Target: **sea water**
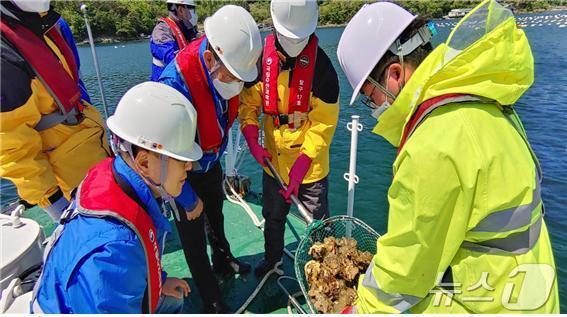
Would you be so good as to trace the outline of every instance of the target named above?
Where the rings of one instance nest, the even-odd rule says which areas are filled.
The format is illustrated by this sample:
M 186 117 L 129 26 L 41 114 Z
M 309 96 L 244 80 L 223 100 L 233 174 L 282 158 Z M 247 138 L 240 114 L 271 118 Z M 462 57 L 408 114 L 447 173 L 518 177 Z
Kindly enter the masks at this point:
M 561 291 L 567 289 L 567 175 L 567 112 L 565 104 L 567 100 L 567 61 L 564 56 L 567 50 L 567 11 L 518 16 L 518 24 L 526 31 L 535 59 L 535 83 L 519 101 L 516 106 L 527 132 L 530 141 L 542 165 L 544 176 L 542 193 L 546 212 L 545 217 L 551 236 L 558 273 L 562 312 L 567 312 L 567 292 Z M 359 136 L 357 171 L 360 181 L 356 188 L 355 216 L 360 218 L 381 233 L 386 232 L 388 207 L 387 200 L 387 191 L 392 179 L 392 165 L 396 151 L 388 142 L 370 131 L 377 121 L 371 117 L 368 109 L 357 101 L 354 107 L 348 106 L 352 90 L 340 68 L 336 56 L 336 50 L 343 28 L 323 28 L 317 30 L 320 45 L 331 59 L 339 76 L 341 110 L 337 129 L 331 148 L 331 165 L 329 197 L 332 215 L 346 214 L 347 185 L 342 176 L 348 171 L 350 140 L 350 134 L 345 127 L 353 114 L 360 115 L 364 129 Z M 131 87 L 150 78 L 151 66 L 149 41 L 139 41 L 113 45 L 99 45 L 97 49 L 105 90 L 111 114 L 122 95 Z M 95 72 L 89 46 L 79 47 L 82 77 L 95 104 L 102 112 Z M 253 190 L 261 192 L 261 170 L 250 155 L 245 154 L 244 162 L 240 167 L 239 172 L 253 179 Z M 434 43 L 443 41 L 457 21 L 436 21 L 439 33 Z M 8 182 L 2 181 L 1 199 L 3 204 L 16 198 L 15 190 Z

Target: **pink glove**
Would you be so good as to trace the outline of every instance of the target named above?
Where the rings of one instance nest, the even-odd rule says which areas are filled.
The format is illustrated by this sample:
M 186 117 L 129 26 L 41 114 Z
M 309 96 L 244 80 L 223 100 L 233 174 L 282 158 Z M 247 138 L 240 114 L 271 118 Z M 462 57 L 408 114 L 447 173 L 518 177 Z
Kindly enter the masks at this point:
M 290 171 L 289 175 L 290 181 L 286 191 L 281 190 L 280 192 L 288 202 L 292 194 L 296 197 L 298 197 L 299 188 L 312 163 L 312 159 L 305 154 L 301 154 L 296 160 Z
M 245 138 L 250 150 L 250 152 L 255 159 L 261 166 L 265 167 L 266 165 L 263 158 L 268 158 L 271 162 L 271 154 L 261 146 L 258 144 L 259 128 L 254 125 L 247 125 L 241 130 Z

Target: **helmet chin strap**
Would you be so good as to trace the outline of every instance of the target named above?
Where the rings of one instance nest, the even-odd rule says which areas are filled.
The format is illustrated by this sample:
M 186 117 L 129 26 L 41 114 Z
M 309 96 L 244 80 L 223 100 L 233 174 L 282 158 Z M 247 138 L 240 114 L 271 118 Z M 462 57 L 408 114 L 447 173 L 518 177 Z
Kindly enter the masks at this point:
M 400 60 L 402 68 L 402 85 L 406 84 L 405 83 L 405 71 L 404 56 L 403 52 L 402 47 L 400 44 L 400 40 L 398 38 L 398 56 Z M 400 90 L 401 92 L 401 89 Z
M 168 157 L 162 154 L 159 154 L 161 163 L 160 180 L 160 184 L 157 184 L 150 179 L 144 177 L 158 192 L 163 200 L 165 205 L 166 202 L 173 211 L 177 221 L 180 221 L 180 215 L 176 204 L 173 197 L 168 193 L 162 185 L 165 184 L 167 173 L 167 169 Z
M 160 163 L 161 167 L 160 174 L 160 182 L 159 184 L 155 182 L 148 177 L 145 177 L 135 163 L 135 160 L 132 148 L 132 145 L 128 142 L 121 140 L 118 136 L 113 136 L 113 143 L 117 145 L 112 148 L 115 150 L 115 154 L 118 155 L 117 151 L 122 151 L 127 153 L 132 161 L 134 168 L 138 174 L 146 183 L 152 187 L 159 193 L 160 197 L 163 201 L 163 204 L 167 203 L 173 211 L 177 221 L 180 221 L 180 215 L 176 204 L 173 197 L 169 194 L 167 192 L 163 186 L 166 180 L 167 173 L 167 169 L 168 157 L 162 154 L 159 154 L 160 158 Z M 166 207 L 161 209 L 165 211 Z

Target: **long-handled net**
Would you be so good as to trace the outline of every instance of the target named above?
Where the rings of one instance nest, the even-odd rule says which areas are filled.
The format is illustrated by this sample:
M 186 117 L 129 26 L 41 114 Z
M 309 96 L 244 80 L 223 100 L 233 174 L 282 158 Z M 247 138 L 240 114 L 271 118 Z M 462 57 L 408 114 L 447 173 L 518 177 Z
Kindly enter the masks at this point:
M 308 295 L 309 287 L 305 271 L 305 264 L 309 261 L 313 259 L 309 252 L 310 248 L 317 242 L 322 242 L 327 237 L 332 237 L 337 238 L 348 237 L 357 241 L 357 249 L 363 252 L 367 251 L 373 254 L 376 254 L 376 244 L 379 234 L 366 224 L 357 218 L 346 216 L 334 216 L 322 221 L 316 221 L 309 225 L 305 234 L 299 244 L 295 254 L 295 261 L 294 266 L 297 280 L 300 286 L 301 290 L 310 309 L 313 313 L 317 312 L 310 300 L 310 296 Z
M 295 254 L 295 270 L 297 279 L 304 297 L 312 313 L 317 312 L 310 300 L 310 296 L 308 295 L 309 287 L 305 273 L 305 264 L 313 258 L 309 254 L 310 249 L 316 242 L 322 242 L 327 237 L 341 238 L 346 237 L 356 240 L 358 250 L 363 252 L 367 251 L 372 254 L 376 254 L 376 244 L 379 234 L 362 221 L 356 218 L 348 216 L 336 216 L 323 220 L 314 220 L 310 214 L 297 197 L 291 195 L 291 200 L 305 220 L 308 226 L 302 239 L 299 244 Z M 281 187 L 286 191 L 287 187 L 269 160 L 265 159 L 266 165 Z

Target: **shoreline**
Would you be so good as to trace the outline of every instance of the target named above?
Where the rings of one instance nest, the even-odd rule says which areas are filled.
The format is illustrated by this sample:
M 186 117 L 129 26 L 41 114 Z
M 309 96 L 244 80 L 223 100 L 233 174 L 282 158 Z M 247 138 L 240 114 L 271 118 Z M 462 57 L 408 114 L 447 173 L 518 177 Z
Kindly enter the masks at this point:
M 115 44 L 127 42 L 131 42 L 149 40 L 150 35 L 141 35 L 136 37 L 127 38 L 112 36 L 106 36 L 95 38 L 94 41 L 95 44 L 101 44 L 105 45 L 110 44 Z M 518 11 L 514 12 L 515 15 L 534 14 L 539 14 L 547 12 L 551 13 L 556 12 L 563 11 L 567 11 L 567 6 L 560 6 L 552 8 L 546 10 Z M 318 29 L 322 29 L 335 28 L 345 27 L 348 23 L 342 23 L 338 24 L 328 24 L 317 26 Z M 87 37 L 81 41 L 77 41 L 76 46 L 85 46 L 90 44 Z M 456 21 L 460 19 L 448 19 L 440 17 L 441 18 L 430 18 L 432 20 Z M 202 24 L 199 24 L 199 30 L 203 30 Z M 271 32 L 266 30 L 264 31 L 261 30 L 261 32 Z

